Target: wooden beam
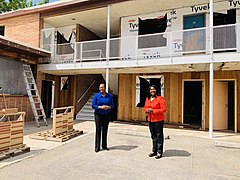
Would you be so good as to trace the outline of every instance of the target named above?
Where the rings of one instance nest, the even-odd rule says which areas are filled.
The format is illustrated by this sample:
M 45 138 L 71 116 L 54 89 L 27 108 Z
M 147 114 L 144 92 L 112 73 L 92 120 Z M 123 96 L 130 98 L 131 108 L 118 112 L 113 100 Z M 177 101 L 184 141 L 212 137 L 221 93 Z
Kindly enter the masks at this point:
M 48 57 L 52 54 L 49 52 L 49 53 L 43 50 L 37 49 L 39 48 L 34 48 L 27 45 L 16 42 L 13 41 L 3 37 L 0 37 L 0 42 L 1 48 L 2 50 L 6 50 L 6 49 L 10 51 L 17 52 L 21 52 L 21 54 L 31 54 L 31 56 L 42 57 Z

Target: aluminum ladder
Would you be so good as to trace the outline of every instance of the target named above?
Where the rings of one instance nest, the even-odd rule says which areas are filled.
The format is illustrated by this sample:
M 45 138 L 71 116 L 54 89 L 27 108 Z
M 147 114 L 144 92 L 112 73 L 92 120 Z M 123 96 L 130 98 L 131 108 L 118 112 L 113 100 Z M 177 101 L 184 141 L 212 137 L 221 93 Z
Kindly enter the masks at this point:
M 27 92 L 30 102 L 34 116 L 36 123 L 37 127 L 40 127 L 40 123 L 44 123 L 47 127 L 48 124 L 46 118 L 45 111 L 44 111 L 40 96 L 39 95 L 39 94 L 35 80 L 33 75 L 32 70 L 29 64 L 23 62 L 22 64 L 23 70 L 23 77 L 26 87 Z

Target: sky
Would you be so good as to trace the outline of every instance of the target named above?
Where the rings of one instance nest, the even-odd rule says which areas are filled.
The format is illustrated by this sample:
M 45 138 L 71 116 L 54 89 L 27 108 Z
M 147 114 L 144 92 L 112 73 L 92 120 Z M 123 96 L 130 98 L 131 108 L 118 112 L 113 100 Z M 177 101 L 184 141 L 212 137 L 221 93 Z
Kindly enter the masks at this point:
M 33 0 L 33 3 L 37 3 L 38 2 L 43 0 Z M 60 0 L 49 0 L 49 2 L 55 2 Z
M 33 3 L 37 3 L 38 2 L 43 0 L 33 0 Z M 55 2 L 60 0 L 49 0 L 49 2 Z M 7 2 L 9 1 L 7 0 L 6 0 Z

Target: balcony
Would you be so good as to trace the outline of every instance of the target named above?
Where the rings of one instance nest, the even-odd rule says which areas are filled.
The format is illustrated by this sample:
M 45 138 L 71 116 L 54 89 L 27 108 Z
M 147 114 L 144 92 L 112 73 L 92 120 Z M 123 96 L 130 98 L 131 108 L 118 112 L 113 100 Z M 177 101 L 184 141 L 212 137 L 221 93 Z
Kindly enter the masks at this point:
M 137 36 L 116 38 L 111 38 L 109 41 L 109 59 L 106 55 L 107 43 L 107 39 L 72 43 L 58 44 L 54 44 L 54 29 L 48 29 L 42 30 L 42 48 L 52 52 L 51 60 L 39 62 L 45 64 L 40 67 L 41 70 L 51 70 L 50 64 L 51 65 L 55 65 L 55 68 L 52 66 L 52 70 L 62 70 L 61 67 L 64 69 L 87 69 L 106 68 L 107 66 L 110 68 L 124 68 L 153 66 L 170 65 L 192 64 L 199 63 L 209 63 L 210 46 L 209 39 L 210 27 L 203 28 L 199 28 L 167 32 L 163 33 Z M 213 42 L 214 62 L 230 62 L 239 60 L 238 55 L 240 48 L 240 41 L 238 40 L 240 36 L 239 24 L 230 25 L 216 26 L 213 29 Z

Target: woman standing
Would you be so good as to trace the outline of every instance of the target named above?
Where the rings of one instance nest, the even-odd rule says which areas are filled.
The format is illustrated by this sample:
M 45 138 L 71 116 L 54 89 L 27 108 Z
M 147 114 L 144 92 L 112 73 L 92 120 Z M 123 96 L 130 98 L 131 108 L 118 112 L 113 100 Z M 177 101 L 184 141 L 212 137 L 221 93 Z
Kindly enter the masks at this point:
M 158 95 L 157 87 L 155 85 L 151 85 L 153 86 L 150 86 L 148 91 L 148 95 L 145 102 L 144 111 L 148 114 L 149 128 L 151 133 L 152 143 L 153 144 L 152 151 L 149 155 L 149 157 L 157 156 L 154 158 L 158 159 L 162 157 L 163 152 L 164 136 L 163 132 L 164 120 L 164 114 L 166 111 L 166 103 L 164 97 Z
M 100 92 L 95 95 L 92 102 L 92 108 L 95 109 L 95 114 L 94 112 L 96 129 L 95 144 L 95 151 L 96 153 L 100 151 L 100 147 L 101 137 L 102 135 L 102 149 L 108 151 L 109 149 L 107 146 L 107 137 L 109 121 L 110 121 L 111 111 L 114 107 L 113 97 L 111 94 L 107 93 L 105 88 L 105 84 L 100 84 L 99 89 Z

